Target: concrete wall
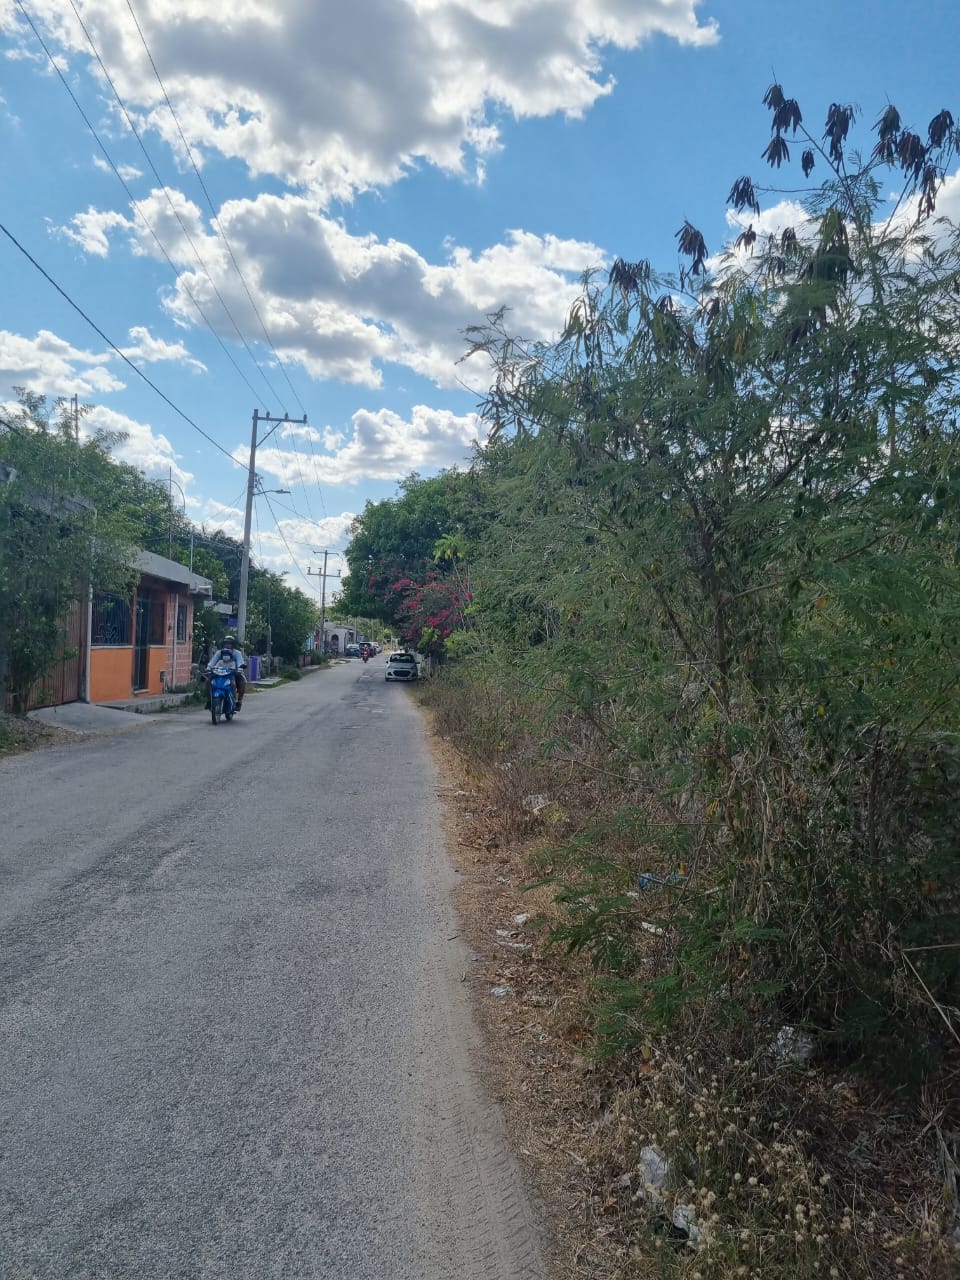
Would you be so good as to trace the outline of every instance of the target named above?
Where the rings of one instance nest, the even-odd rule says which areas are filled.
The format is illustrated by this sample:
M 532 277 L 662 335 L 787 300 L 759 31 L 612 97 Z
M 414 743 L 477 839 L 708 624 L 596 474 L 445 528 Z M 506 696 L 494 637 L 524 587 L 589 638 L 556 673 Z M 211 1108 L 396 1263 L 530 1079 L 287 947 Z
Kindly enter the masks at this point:
M 94 702 L 104 702 L 130 698 L 132 694 L 133 666 L 133 648 L 128 646 L 118 647 L 93 647 L 90 654 L 90 680 L 89 701 Z

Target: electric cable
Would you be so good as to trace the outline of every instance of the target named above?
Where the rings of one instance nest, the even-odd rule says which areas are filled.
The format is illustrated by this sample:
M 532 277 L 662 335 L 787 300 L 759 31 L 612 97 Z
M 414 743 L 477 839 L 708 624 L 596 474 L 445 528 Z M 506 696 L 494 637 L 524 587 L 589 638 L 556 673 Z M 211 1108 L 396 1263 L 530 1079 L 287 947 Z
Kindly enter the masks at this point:
M 267 330 L 262 317 L 219 219 L 218 213 L 195 160 L 193 152 L 187 140 L 147 42 L 141 25 L 130 0 L 127 0 L 127 6 L 136 27 L 145 51 L 180 138 L 211 211 L 213 218 L 265 338 L 302 413 L 306 415 L 307 411 L 287 373 L 285 366 Z
M 143 29 L 131 2 L 131 0 L 127 0 L 127 7 L 132 18 L 142 45 L 155 76 L 161 92 L 172 119 L 189 161 L 191 164 L 201 190 L 204 194 L 205 199 L 216 228 L 224 242 L 224 247 L 227 251 L 234 270 L 236 270 L 239 281 L 243 286 L 243 292 L 247 294 L 247 299 L 260 326 L 261 331 L 276 361 L 285 381 L 293 395 L 294 401 L 296 401 L 302 413 L 306 418 L 307 414 L 306 407 L 292 382 L 282 357 L 277 349 L 261 314 L 260 309 L 257 305 L 250 288 L 237 259 L 237 255 L 233 252 L 233 248 L 220 220 L 220 216 L 216 210 L 216 206 L 204 179 L 193 153 L 193 149 L 187 140 L 187 136 L 184 132 L 178 116 L 165 85 L 163 79 L 160 75 L 160 70 L 157 66 L 146 37 L 143 33 Z M 297 458 L 297 470 L 300 475 L 300 482 L 307 505 L 307 511 L 310 512 L 310 519 L 314 518 L 314 514 L 310 506 L 310 495 L 308 495 L 306 481 L 303 477 L 303 469 L 301 465 L 300 454 L 300 449 L 297 448 L 296 436 L 291 436 L 291 441 L 293 445 L 293 451 Z M 320 487 L 320 478 L 317 474 L 316 467 L 316 452 L 314 448 L 314 441 L 309 434 L 307 437 L 307 443 L 310 444 L 310 451 L 314 457 L 314 484 L 316 485 L 317 495 L 320 499 L 320 506 L 326 517 L 326 506 L 323 493 Z M 76 5 L 74 5 L 74 12 L 76 12 Z M 74 0 L 69 0 L 72 5 Z M 96 60 L 100 60 L 98 55 Z M 136 139 L 140 142 L 140 137 Z
M 1 221 L 0 230 L 32 265 L 99 336 L 179 417 L 236 465 L 240 465 L 230 452 L 201 427 L 150 379 L 106 334 L 83 309 L 41 265 Z
M 220 337 L 201 305 L 188 286 L 182 279 L 179 271 L 145 214 L 140 204 L 114 162 L 99 134 L 66 79 L 30 15 L 25 8 L 22 0 L 17 0 L 18 5 L 50 63 L 100 149 L 107 163 L 122 186 L 132 206 L 156 244 L 159 251 L 203 321 L 230 361 L 238 375 L 248 388 L 256 401 L 259 396 Z
M 311 592 L 315 592 L 318 589 L 311 583 L 294 556 L 280 525 L 269 499 L 266 494 L 262 494 L 273 517 L 276 529 L 290 557 L 293 564 Z
M 272 397 L 282 402 L 282 397 L 278 393 L 255 356 L 203 259 L 190 232 L 172 199 L 167 185 L 160 173 L 116 86 L 82 17 L 74 0 L 70 0 L 71 8 L 107 83 L 112 91 L 129 128 L 135 138 L 154 177 L 189 246 L 231 325 Z M 102 142 L 84 114 L 85 120 L 96 138 L 116 176 L 120 178 L 119 170 L 113 163 Z M 197 305 L 188 288 L 177 271 L 178 283 Z M 126 182 L 121 178 L 125 190 L 132 199 L 132 194 Z M 17 0 L 22 11 L 24 6 L 22 0 Z M 257 397 L 251 385 L 246 383 L 250 390 Z M 156 240 L 156 233 L 147 224 Z

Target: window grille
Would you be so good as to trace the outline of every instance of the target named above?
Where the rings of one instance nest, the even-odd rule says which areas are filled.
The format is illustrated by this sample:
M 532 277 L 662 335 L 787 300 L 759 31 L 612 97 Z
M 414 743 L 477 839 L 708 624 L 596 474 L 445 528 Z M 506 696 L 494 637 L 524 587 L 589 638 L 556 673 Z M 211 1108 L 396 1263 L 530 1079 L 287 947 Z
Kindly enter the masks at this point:
M 177 607 L 176 634 L 176 639 L 178 643 L 185 642 L 187 637 L 187 606 L 181 602 Z
M 98 592 L 93 596 L 92 645 L 121 647 L 131 645 L 132 627 L 132 614 L 130 600 L 124 596 L 103 592 Z

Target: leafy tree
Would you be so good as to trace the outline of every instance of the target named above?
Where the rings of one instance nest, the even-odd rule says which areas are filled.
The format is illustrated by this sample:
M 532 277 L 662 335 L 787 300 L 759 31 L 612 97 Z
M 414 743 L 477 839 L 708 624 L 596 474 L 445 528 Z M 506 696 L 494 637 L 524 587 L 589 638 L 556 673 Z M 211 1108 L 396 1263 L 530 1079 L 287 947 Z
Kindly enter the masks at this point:
M 123 589 L 131 583 L 130 551 L 138 543 L 131 511 L 117 496 L 115 481 L 134 469 L 118 467 L 109 455 L 109 442 L 99 438 L 79 443 L 75 437 L 74 422 L 62 400 L 49 407 L 45 398 L 19 390 L 20 409 L 0 424 L 0 461 L 6 464 L 8 482 L 0 484 L 0 684 L 21 703 L 36 680 L 58 659 L 64 647 L 64 617 L 72 604 L 86 599 L 90 589 Z
M 683 262 L 676 278 L 658 276 L 646 262 L 616 261 L 606 282 L 590 277 L 556 344 L 525 344 L 510 336 L 500 315 L 474 337 L 498 371 L 484 410 L 495 442 L 480 467 L 496 519 L 472 554 L 473 613 L 499 662 L 518 665 L 526 688 L 541 689 L 552 730 L 545 747 L 569 760 L 591 742 L 611 774 L 634 779 L 633 796 L 577 838 L 558 891 L 569 915 L 556 938 L 591 953 L 618 993 L 605 1025 L 621 1047 L 690 1012 L 712 1025 L 801 1022 L 850 1049 L 902 1066 L 923 1060 L 917 1043 L 938 1043 L 939 1008 L 958 1002 L 956 954 L 948 948 L 958 922 L 960 615 L 957 555 L 960 506 L 956 421 L 960 398 L 960 353 L 956 341 L 960 234 L 934 217 L 938 189 L 960 143 L 950 113 L 941 110 L 921 140 L 890 108 L 877 120 L 874 153 L 861 161 L 848 145 L 854 109 L 831 105 L 822 139 L 805 130 L 799 105 L 774 84 L 764 99 L 773 119 L 767 161 L 779 169 L 799 136 L 803 174 L 827 170 L 796 224 L 763 236 L 748 222 L 732 248 L 711 265 L 704 236 L 688 221 L 677 235 Z M 639 918 L 625 892 L 645 863 L 666 878 L 680 866 L 688 876 L 659 898 L 660 923 L 671 941 L 661 973 L 645 979 Z M 733 185 L 730 201 L 759 220 L 762 189 L 746 176 Z M 903 182 L 893 211 L 880 200 L 893 170 Z
M 465 626 L 470 600 L 469 567 L 470 549 L 482 536 L 491 519 L 482 485 L 474 475 L 449 471 L 427 480 L 413 474 L 401 484 L 397 498 L 377 503 L 368 502 L 355 523 L 346 553 L 349 569 L 337 606 L 346 613 L 377 618 L 395 630 L 405 643 L 441 658 L 451 633 Z
M 260 618 L 260 636 L 248 623 L 247 642 L 262 649 L 269 626 L 274 653 L 289 663 L 295 663 L 302 652 L 307 638 L 320 622 L 316 603 L 298 589 L 288 587 L 280 576 L 263 570 L 258 570 L 251 582 L 249 597 Z

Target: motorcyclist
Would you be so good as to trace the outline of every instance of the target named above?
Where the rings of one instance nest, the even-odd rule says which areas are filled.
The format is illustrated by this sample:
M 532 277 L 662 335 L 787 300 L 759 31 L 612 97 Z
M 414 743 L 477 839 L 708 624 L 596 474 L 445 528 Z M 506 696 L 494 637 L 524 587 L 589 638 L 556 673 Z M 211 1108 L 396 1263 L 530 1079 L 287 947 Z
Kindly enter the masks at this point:
M 237 645 L 236 639 L 231 635 L 226 635 L 223 640 L 220 647 L 210 660 L 207 667 L 207 672 L 211 672 L 216 665 L 223 665 L 229 667 L 232 672 L 236 693 L 236 705 L 235 710 L 240 711 L 247 682 L 242 669 L 246 664 L 242 651 Z

